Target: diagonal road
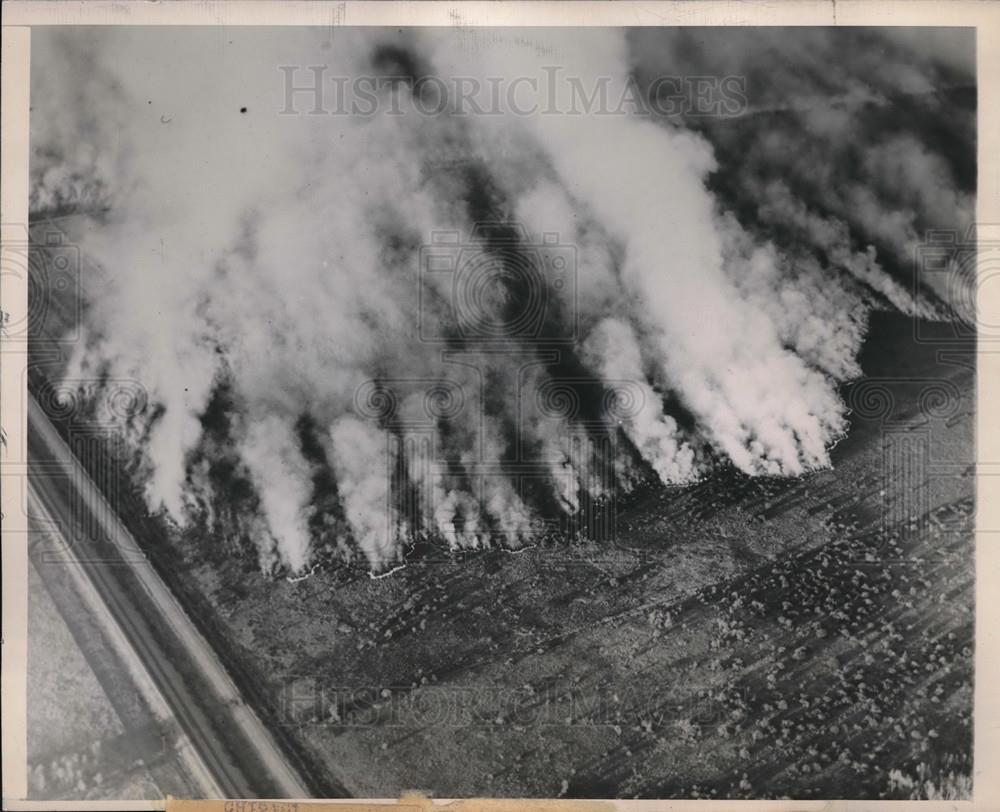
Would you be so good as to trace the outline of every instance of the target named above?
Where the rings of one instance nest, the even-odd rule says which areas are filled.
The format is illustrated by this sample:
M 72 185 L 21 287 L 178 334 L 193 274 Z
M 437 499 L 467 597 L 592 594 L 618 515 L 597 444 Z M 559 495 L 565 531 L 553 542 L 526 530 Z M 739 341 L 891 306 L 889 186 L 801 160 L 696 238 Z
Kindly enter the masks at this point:
M 209 644 L 147 560 L 135 552 L 141 549 L 32 396 L 29 405 L 29 496 L 42 519 L 62 531 L 47 542 L 48 566 L 52 565 L 52 551 L 63 553 L 59 565 L 71 566 L 89 582 L 115 628 L 111 632 L 125 639 L 187 738 L 179 744 L 183 750 L 189 741 L 194 753 L 180 753 L 204 792 L 232 798 L 305 798 L 313 795 L 305 780 L 251 707 L 242 699 L 240 691 Z M 69 530 L 81 524 L 100 532 L 76 533 Z
M 154 659 L 150 668 L 145 663 L 150 660 L 148 633 L 130 613 L 122 612 L 115 589 L 76 557 L 77 552 L 61 531 L 49 507 L 53 500 L 42 495 L 44 489 L 29 481 L 28 506 L 32 526 L 29 556 L 53 597 L 63 601 L 72 593 L 71 605 L 58 607 L 60 612 L 73 612 L 73 616 L 64 616 L 68 626 L 88 621 L 101 629 L 110 649 L 93 651 L 81 646 L 80 652 L 88 659 L 112 653 L 117 656 L 135 689 L 145 702 L 150 718 L 143 723 L 171 731 L 171 748 L 194 793 L 200 797 L 222 797 L 228 795 L 214 776 L 224 772 L 218 763 L 212 768 L 194 747 L 189 736 L 179 729 L 178 715 L 170 709 L 180 701 L 176 695 L 166 696 L 159 686 L 172 684 Z M 147 754 L 140 743 L 132 742 L 132 753 L 143 757 L 151 773 L 157 768 L 160 755 L 152 746 Z M 156 783 L 177 796 L 183 790 L 167 773 Z M 101 673 L 100 663 L 90 662 L 95 674 Z M 115 688 L 101 684 L 106 692 Z M 77 617 L 75 613 L 86 613 L 86 618 Z M 123 624 L 116 620 L 116 615 L 123 617 Z M 227 785 L 236 786 L 236 782 L 230 780 Z M 113 703 L 120 698 L 109 696 Z M 167 739 L 161 738 L 161 748 Z

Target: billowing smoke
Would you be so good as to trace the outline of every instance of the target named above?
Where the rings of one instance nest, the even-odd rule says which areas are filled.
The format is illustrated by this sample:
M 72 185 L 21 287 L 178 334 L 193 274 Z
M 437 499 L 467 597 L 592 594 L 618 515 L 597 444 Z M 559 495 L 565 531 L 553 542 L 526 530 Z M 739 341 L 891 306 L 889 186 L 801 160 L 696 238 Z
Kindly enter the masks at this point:
M 492 80 L 533 82 L 564 101 L 591 87 L 619 99 L 667 65 L 686 72 L 695 56 L 683 33 L 598 30 L 485 35 L 469 31 L 109 30 L 41 33 L 33 41 L 32 204 L 36 213 L 84 211 L 83 249 L 105 272 L 87 281 L 87 333 L 66 376 L 134 377 L 148 389 L 150 407 L 129 426 L 150 506 L 175 522 L 254 546 L 263 569 L 301 572 L 322 556 L 361 557 L 375 571 L 393 566 L 416 544 L 461 549 L 530 544 L 552 530 L 554 517 L 576 517 L 647 481 L 683 486 L 727 464 L 749 475 L 793 476 L 830 465 L 829 449 L 848 426 L 838 385 L 860 374 L 857 358 L 872 307 L 888 307 L 921 318 L 941 318 L 944 305 L 900 280 L 897 268 L 927 226 L 965 224 L 973 207 L 957 161 L 908 132 L 855 121 L 865 104 L 889 106 L 888 93 L 838 75 L 777 71 L 767 95 L 755 96 L 754 77 L 770 76 L 753 51 L 736 48 L 717 68 L 748 77 L 747 97 L 797 121 L 740 137 L 738 128 L 592 109 L 563 114 L 464 115 L 456 83 L 397 80 L 431 75 L 489 86 Z M 296 100 L 302 114 L 288 114 L 287 65 L 300 86 L 322 64 L 326 77 L 397 77 L 371 86 L 372 115 L 314 114 L 308 92 Z M 889 60 L 897 92 L 930 94 L 966 70 L 949 41 L 940 62 Z M 891 54 L 919 54 L 929 42 L 900 34 L 891 37 Z M 851 174 L 822 170 L 824 149 L 852 166 Z M 732 152 L 746 142 L 745 164 L 730 166 Z M 813 52 L 805 48 L 793 55 L 812 65 Z
M 786 248 L 805 242 L 824 252 L 833 248 L 839 256 L 826 258 L 859 272 L 896 306 L 926 316 L 930 302 L 907 303 L 901 300 L 913 290 L 911 275 L 917 252 L 930 231 L 951 231 L 962 241 L 975 220 L 976 128 L 975 38 L 970 28 L 811 29 L 739 29 L 677 28 L 668 30 L 638 29 L 628 32 L 639 85 L 654 88 L 658 76 L 736 76 L 745 82 L 747 105 L 742 115 L 727 119 L 716 116 L 687 117 L 686 121 L 712 142 L 720 168 L 712 183 L 758 232 Z M 975 297 L 955 286 L 955 278 L 933 273 L 923 275 L 922 283 L 962 317 L 973 318 L 963 307 Z

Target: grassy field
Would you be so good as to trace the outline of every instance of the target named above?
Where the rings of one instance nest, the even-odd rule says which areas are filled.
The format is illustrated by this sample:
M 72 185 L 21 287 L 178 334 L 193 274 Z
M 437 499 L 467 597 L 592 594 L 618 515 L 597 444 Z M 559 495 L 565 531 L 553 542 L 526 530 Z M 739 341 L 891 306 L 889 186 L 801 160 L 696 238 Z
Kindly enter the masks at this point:
M 28 564 L 28 663 L 27 728 L 28 792 L 31 799 L 159 799 L 164 795 L 143 757 L 144 749 L 132 717 L 142 712 L 127 686 L 127 681 L 113 655 L 101 641 L 99 632 L 78 616 L 83 604 L 73 604 L 75 624 L 72 632 L 61 614 L 73 603 L 72 589 L 62 579 L 58 564 L 43 563 L 49 583 L 60 592 L 57 606 L 35 563 Z M 180 779 L 164 755 L 153 768 L 160 780 Z M 100 675 L 93 670 L 83 650 L 101 658 Z M 114 691 L 114 703 L 109 699 L 108 690 Z M 130 723 L 128 729 L 123 725 L 122 716 Z

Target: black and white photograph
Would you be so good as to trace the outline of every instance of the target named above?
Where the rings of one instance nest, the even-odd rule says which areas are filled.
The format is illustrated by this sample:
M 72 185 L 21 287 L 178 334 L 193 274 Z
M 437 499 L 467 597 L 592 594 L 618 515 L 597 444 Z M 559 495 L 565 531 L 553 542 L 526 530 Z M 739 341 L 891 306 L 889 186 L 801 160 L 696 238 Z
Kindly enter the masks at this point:
M 1000 258 L 1000 229 L 977 220 L 977 29 L 967 26 L 471 26 L 457 10 L 452 25 L 45 25 L 31 28 L 26 223 L 5 223 L 3 271 L 27 285 L 27 312 L 3 312 L 4 360 L 24 357 L 11 385 L 24 386 L 25 438 L 4 421 L 5 512 L 22 511 L 28 532 L 3 538 L 26 549 L 27 631 L 23 684 L 26 801 L 162 801 L 166 798 L 426 798 L 971 800 L 981 763 L 973 758 L 976 634 L 977 350 L 996 329 L 976 309 L 979 283 Z

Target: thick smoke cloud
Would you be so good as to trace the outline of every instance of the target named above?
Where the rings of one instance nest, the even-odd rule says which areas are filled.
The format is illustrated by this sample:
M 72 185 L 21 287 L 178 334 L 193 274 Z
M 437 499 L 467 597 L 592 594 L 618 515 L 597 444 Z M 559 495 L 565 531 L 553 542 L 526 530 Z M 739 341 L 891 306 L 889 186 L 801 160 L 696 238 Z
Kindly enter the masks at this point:
M 911 296 L 914 255 L 930 230 L 948 230 L 966 236 L 975 217 L 975 38 L 972 29 L 722 29 L 687 28 L 658 31 L 639 29 L 629 32 L 634 70 L 640 85 L 647 87 L 659 76 L 700 74 L 745 77 L 748 105 L 745 114 L 730 120 L 691 117 L 685 121 L 712 142 L 720 168 L 715 180 L 716 192 L 743 215 L 744 224 L 786 247 L 817 240 L 816 249 L 837 251 L 841 262 L 855 254 L 848 270 L 864 269 L 865 279 L 901 309 L 928 316 L 928 302 L 903 302 Z M 938 274 L 927 274 L 922 282 L 962 317 L 971 318 L 962 306 L 975 298 Z
M 707 143 L 685 131 L 664 129 L 650 122 L 620 116 L 595 114 L 583 116 L 537 116 L 503 122 L 524 125 L 541 143 L 562 186 L 622 245 L 624 257 L 620 270 L 623 287 L 643 303 L 633 317 L 646 331 L 658 384 L 672 389 L 694 416 L 710 444 L 724 452 L 738 468 L 749 473 L 795 474 L 828 464 L 827 446 L 843 428 L 842 410 L 830 381 L 783 347 L 772 322 L 744 301 L 724 272 L 721 239 L 715 224 L 715 201 L 704 186 L 704 178 L 716 166 Z M 628 68 L 626 41 L 603 33 L 578 32 L 558 42 L 558 51 L 542 56 L 534 49 L 493 46 L 476 54 L 487 75 L 514 75 L 519 71 L 542 78 L 546 61 L 555 58 L 569 76 L 582 78 L 585 86 L 593 86 L 603 77 L 612 77 L 609 97 L 621 97 Z M 460 73 L 466 60 L 459 47 L 447 52 L 447 41 L 434 50 L 446 73 Z
M 88 338 L 70 362 L 67 378 L 110 375 L 141 380 L 151 408 L 129 426 L 150 506 L 179 524 L 206 528 L 213 537 L 253 545 L 264 571 L 302 572 L 323 556 L 363 559 L 374 571 L 392 567 L 412 545 L 435 544 L 451 549 L 530 544 L 550 530 L 552 516 L 575 516 L 647 480 L 682 486 L 729 464 L 750 475 L 794 475 L 830 465 L 829 449 L 847 427 L 838 384 L 860 374 L 857 358 L 872 306 L 935 319 L 943 309 L 894 275 L 924 227 L 966 223 L 972 208 L 960 160 L 940 148 L 962 130 L 943 125 L 937 143 L 883 121 L 896 93 L 933 95 L 968 69 L 953 42 L 938 43 L 938 61 L 922 58 L 932 44 L 912 34 L 858 35 L 890 49 L 885 64 L 859 45 L 854 62 L 823 72 L 815 53 L 835 35 L 810 32 L 790 41 L 769 32 L 744 32 L 693 70 L 702 49 L 686 33 L 597 30 L 481 36 L 465 31 L 168 31 L 111 29 L 39 34 L 33 48 L 32 205 L 37 214 L 83 210 L 93 221 L 82 247 L 105 271 L 88 281 Z M 556 92 L 607 81 L 611 98 L 624 93 L 629 76 L 743 71 L 753 103 L 778 125 L 660 120 L 635 115 L 456 115 L 448 84 L 385 83 L 375 115 L 287 115 L 281 65 L 327 65 L 327 74 L 549 79 L 551 64 L 562 68 Z M 468 303 L 457 293 L 456 272 L 429 273 L 426 250 L 441 231 L 458 233 L 455 261 L 483 262 L 486 271 Z M 875 62 L 886 69 L 879 87 L 857 79 Z M 557 257 L 567 264 L 556 274 L 531 275 Z M 779 53 L 802 70 L 770 70 Z M 944 101 L 928 101 L 917 112 L 926 118 Z M 849 163 L 851 173 L 812 170 Z M 772 43 L 761 51 L 750 47 L 754 35 Z

